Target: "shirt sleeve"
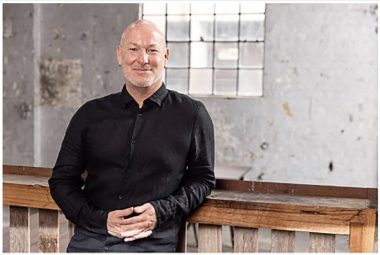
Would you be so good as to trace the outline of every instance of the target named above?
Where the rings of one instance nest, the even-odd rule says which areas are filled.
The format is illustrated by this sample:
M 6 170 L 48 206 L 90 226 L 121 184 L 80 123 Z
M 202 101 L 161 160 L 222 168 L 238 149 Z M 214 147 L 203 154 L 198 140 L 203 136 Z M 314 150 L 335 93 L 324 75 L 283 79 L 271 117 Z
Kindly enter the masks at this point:
M 52 176 L 49 180 L 50 191 L 53 198 L 68 219 L 75 224 L 90 231 L 98 233 L 107 233 L 106 223 L 108 215 L 108 211 L 98 209 L 91 203 L 82 190 L 84 182 L 81 176 L 85 169 L 83 143 L 83 134 L 86 124 L 86 104 L 75 113 L 70 122 L 66 131 L 56 163 L 53 169 Z
M 151 203 L 156 212 L 157 218 L 157 226 L 159 226 L 165 222 L 170 220 L 177 216 L 185 216 L 195 209 L 202 203 L 215 187 L 214 164 L 214 129 L 212 121 L 205 107 L 201 102 L 198 102 L 198 112 L 193 129 L 191 140 L 191 147 L 187 159 L 187 169 L 181 185 L 177 191 L 166 198 L 153 201 Z

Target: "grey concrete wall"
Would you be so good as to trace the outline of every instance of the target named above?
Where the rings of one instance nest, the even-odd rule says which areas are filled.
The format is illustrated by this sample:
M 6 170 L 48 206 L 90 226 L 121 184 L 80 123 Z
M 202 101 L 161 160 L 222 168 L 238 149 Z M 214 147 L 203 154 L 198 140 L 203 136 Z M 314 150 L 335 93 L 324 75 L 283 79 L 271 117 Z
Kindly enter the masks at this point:
M 377 9 L 376 5 L 358 4 L 268 4 L 266 10 L 264 94 L 263 98 L 229 100 L 221 99 L 209 99 L 205 101 L 214 121 L 216 129 L 217 160 L 222 163 L 252 166 L 252 170 L 246 177 L 252 180 L 321 184 L 328 185 L 362 186 L 377 187 L 377 72 L 378 68 Z
M 252 167 L 252 171 L 247 175 L 248 179 L 266 181 L 371 187 L 377 187 L 377 8 L 372 4 L 267 4 L 266 16 L 264 87 L 264 96 L 248 99 L 198 98 L 206 104 L 215 125 L 217 163 Z M 34 94 L 29 88 L 24 97 L 16 96 L 17 104 L 26 101 L 35 105 L 25 121 L 25 128 L 15 129 L 13 123 L 20 122 L 10 106 L 4 106 L 4 162 L 16 164 L 28 164 L 32 161 L 20 161 L 18 155 L 25 153 L 34 159 L 32 163 L 38 166 L 52 166 L 69 119 L 80 104 L 90 99 L 118 91 L 123 81 L 113 53 L 124 26 L 138 17 L 138 5 L 131 4 L 113 5 L 35 4 L 31 5 L 9 5 L 4 8 L 4 19 L 14 12 L 11 24 L 19 22 L 21 27 L 30 28 L 34 24 L 34 42 L 30 43 L 30 36 L 4 38 L 4 56 L 11 56 L 17 48 L 22 50 L 22 56 L 27 57 L 30 44 L 34 44 L 34 60 L 38 59 L 37 72 L 33 73 L 33 66 L 22 69 L 22 62 L 8 58 L 4 78 L 4 99 L 4 105 L 9 102 L 15 92 L 12 86 L 20 77 L 8 70 L 21 70 L 26 80 L 34 79 Z M 33 9 L 32 14 L 24 12 L 28 8 Z M 27 45 L 20 48 L 16 44 Z
M 33 82 L 33 48 L 33 6 L 30 4 L 17 5 L 3 4 L 3 121 L 3 163 L 8 164 L 33 165 L 33 134 L 34 130 L 33 121 L 33 105 L 34 101 L 33 96 L 33 91 L 34 87 Z

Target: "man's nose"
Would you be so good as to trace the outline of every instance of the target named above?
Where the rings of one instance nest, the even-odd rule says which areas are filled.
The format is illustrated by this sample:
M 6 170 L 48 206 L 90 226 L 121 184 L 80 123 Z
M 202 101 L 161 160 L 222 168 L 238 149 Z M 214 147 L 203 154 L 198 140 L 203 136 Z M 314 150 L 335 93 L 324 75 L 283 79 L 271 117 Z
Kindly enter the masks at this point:
M 143 64 L 148 63 L 148 56 L 149 58 L 148 54 L 144 51 L 141 51 L 140 55 L 139 53 L 138 61 Z

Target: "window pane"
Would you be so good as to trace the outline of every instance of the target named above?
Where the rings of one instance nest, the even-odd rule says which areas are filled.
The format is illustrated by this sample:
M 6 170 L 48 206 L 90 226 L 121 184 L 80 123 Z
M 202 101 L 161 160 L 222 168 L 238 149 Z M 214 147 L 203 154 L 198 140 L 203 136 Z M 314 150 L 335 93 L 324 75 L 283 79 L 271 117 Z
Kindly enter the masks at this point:
M 185 40 L 185 41 L 189 40 L 189 16 L 168 16 L 167 19 L 167 40 L 172 41 L 181 41 Z
M 251 43 L 240 43 L 240 50 L 239 55 L 240 53 L 239 66 L 242 67 L 254 67 L 259 68 L 263 67 L 264 49 L 264 43 L 260 42 L 256 43 L 255 42 Z
M 245 40 L 256 40 L 263 41 L 264 39 L 264 25 L 265 15 L 261 14 L 247 14 L 243 15 L 242 13 L 241 18 L 241 30 L 240 39 L 244 41 Z
M 249 2 L 242 2 L 241 5 L 241 13 L 264 13 L 265 11 L 265 3 Z
M 188 50 L 189 44 L 187 43 L 168 43 L 167 46 L 169 48 L 170 54 L 169 60 L 167 65 L 169 66 L 167 67 L 183 67 L 187 68 L 189 64 L 188 62 L 189 58 L 189 48 Z
M 212 41 L 213 39 L 213 15 L 208 16 L 204 15 L 192 15 L 191 18 L 191 40 L 196 41 Z
M 167 6 L 167 13 L 170 14 L 189 14 L 190 6 L 188 3 L 168 3 Z
M 161 14 L 165 15 L 166 8 L 166 4 L 164 3 L 149 2 L 145 2 L 143 5 L 143 13 L 144 15 L 149 14 Z
M 215 15 L 216 23 L 216 40 L 221 40 L 234 41 L 238 40 L 238 22 L 239 16 L 237 15 L 217 15 L 216 17 Z
M 224 67 L 235 68 L 237 67 L 238 51 L 238 44 L 236 43 L 215 43 L 215 61 L 214 63 L 215 67 Z
M 215 76 L 214 94 L 217 95 L 232 95 L 232 96 L 236 95 L 236 88 L 237 74 L 237 70 L 215 70 L 214 76 Z
M 212 67 L 212 49 L 213 44 L 211 43 L 197 42 L 192 42 L 191 45 L 191 67 L 205 68 L 206 67 Z
M 236 2 L 220 2 L 215 4 L 215 13 L 220 14 L 238 14 L 239 12 L 239 2 L 235 3 Z
M 241 96 L 262 96 L 263 92 L 262 90 L 263 72 L 262 70 L 246 70 L 240 69 L 239 72 L 239 78 L 238 95 Z
M 146 20 L 152 21 L 161 31 L 163 33 L 165 33 L 165 16 L 163 15 L 147 15 L 149 16 L 144 16 L 143 19 Z
M 214 3 L 203 2 L 199 3 L 192 2 L 191 5 L 191 13 L 194 14 L 213 14 L 214 12 Z
M 201 95 L 211 95 L 212 93 L 212 70 L 210 69 L 190 69 L 190 83 L 189 92 L 190 94 Z
M 166 71 L 166 84 L 167 88 L 173 90 L 177 91 L 181 93 L 188 93 L 188 70 L 186 69 L 172 69 L 168 68 Z

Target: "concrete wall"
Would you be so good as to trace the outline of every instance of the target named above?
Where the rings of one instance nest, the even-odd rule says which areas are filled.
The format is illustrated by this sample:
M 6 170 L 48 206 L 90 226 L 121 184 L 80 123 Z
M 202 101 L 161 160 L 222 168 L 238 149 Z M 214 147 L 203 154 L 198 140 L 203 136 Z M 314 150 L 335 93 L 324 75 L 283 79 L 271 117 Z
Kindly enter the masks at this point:
M 206 104 L 215 125 L 217 163 L 252 167 L 252 171 L 245 177 L 253 180 L 370 187 L 377 187 L 377 5 L 371 4 L 267 4 L 266 15 L 264 97 L 246 99 L 198 98 Z M 90 99 L 118 91 L 123 81 L 114 56 L 114 49 L 118 42 L 123 27 L 138 17 L 138 4 L 105 5 L 65 4 L 19 5 L 6 4 L 4 8 L 4 27 L 9 26 L 11 31 L 4 29 L 10 36 L 4 36 L 4 91 L 4 162 L 12 164 L 33 164 L 37 166 L 53 166 L 68 120 L 80 104 Z M 23 102 L 30 107 L 19 107 Z

